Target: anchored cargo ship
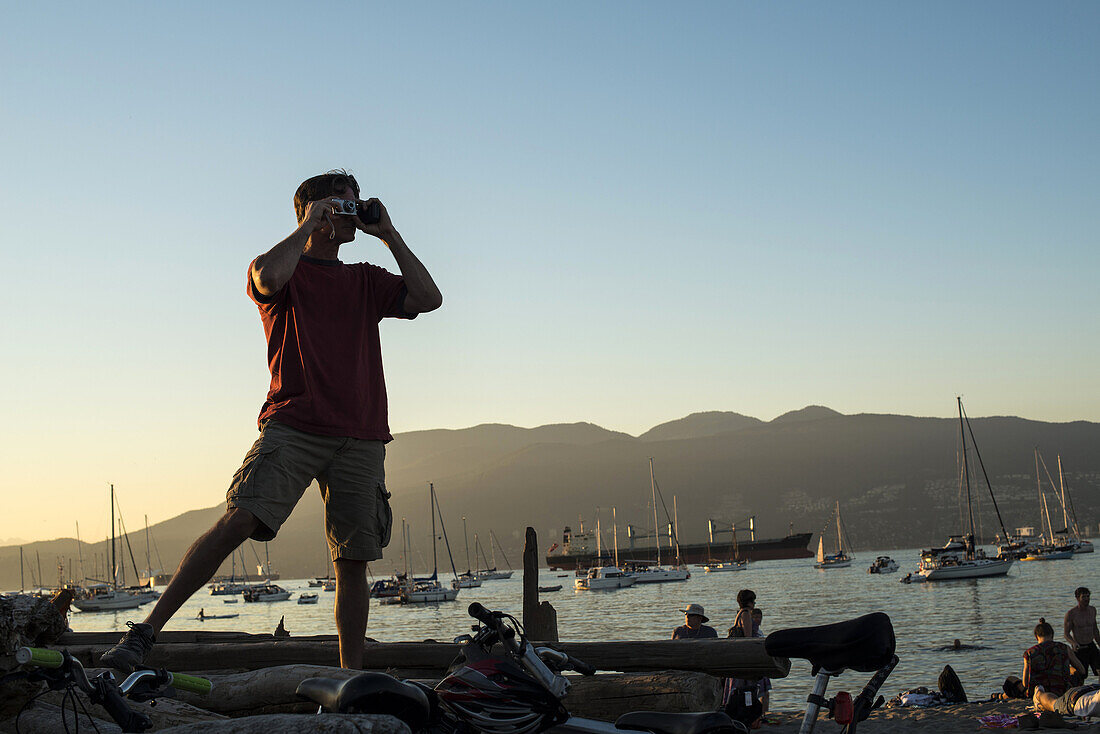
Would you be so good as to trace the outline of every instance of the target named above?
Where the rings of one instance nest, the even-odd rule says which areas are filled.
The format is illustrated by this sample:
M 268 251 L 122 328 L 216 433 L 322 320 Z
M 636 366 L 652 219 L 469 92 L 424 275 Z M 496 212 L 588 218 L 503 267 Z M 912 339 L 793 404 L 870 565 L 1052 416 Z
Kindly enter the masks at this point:
M 737 559 L 754 561 L 784 559 L 811 558 L 814 554 L 808 549 L 813 533 L 793 533 L 781 538 L 756 539 L 754 526 L 750 520 L 749 539 L 738 539 L 735 546 L 728 541 L 679 545 L 678 551 L 681 562 L 689 564 L 703 564 L 731 554 L 732 547 Z M 582 524 L 580 530 L 574 531 L 568 526 L 564 527 L 561 545 L 555 543 L 547 553 L 546 561 L 551 570 L 569 570 L 592 567 L 601 559 L 613 560 L 613 550 L 603 545 L 596 530 L 585 530 Z M 656 562 L 658 549 L 654 546 L 635 546 L 634 539 L 653 536 L 636 533 L 628 526 L 629 547 L 618 547 L 618 555 L 621 562 L 633 561 Z M 672 532 L 662 539 L 662 555 L 666 558 L 678 552 L 670 546 Z M 712 521 L 710 530 L 712 539 L 718 532 L 730 533 L 729 529 L 720 532 Z

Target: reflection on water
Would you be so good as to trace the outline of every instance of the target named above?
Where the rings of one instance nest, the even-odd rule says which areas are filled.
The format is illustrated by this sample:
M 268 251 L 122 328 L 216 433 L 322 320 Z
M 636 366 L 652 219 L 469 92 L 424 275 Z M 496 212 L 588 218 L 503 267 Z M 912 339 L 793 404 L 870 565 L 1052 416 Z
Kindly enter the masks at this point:
M 1059 629 L 1063 614 L 1075 603 L 1073 591 L 1100 568 L 1094 554 L 1046 563 L 1015 563 L 1008 577 L 950 582 L 902 584 L 897 581 L 916 566 L 919 550 L 856 553 L 852 568 L 819 571 L 812 568 L 813 560 L 754 562 L 745 571 L 709 574 L 694 568 L 692 580 L 681 583 L 643 585 L 605 593 L 571 591 L 572 579 L 543 570 L 540 584 L 563 584 L 562 591 L 541 596 L 556 607 L 562 640 L 608 640 L 665 639 L 684 618 L 678 611 L 691 603 L 703 604 L 713 626 L 724 636 L 736 613 L 735 595 L 740 588 L 753 588 L 764 613 L 763 631 L 829 623 L 880 610 L 891 615 L 898 640 L 899 665 L 882 691 L 889 696 L 905 688 L 934 684 L 945 663 L 953 666 L 972 700 L 984 698 L 1000 687 L 1005 675 L 1022 673 L 1022 652 L 1034 642 L 1031 631 L 1041 615 Z M 307 580 L 278 582 L 294 594 L 289 602 L 227 604 L 204 590 L 191 598 L 167 628 L 272 632 L 282 616 L 291 635 L 334 634 L 333 594 L 307 589 Z M 383 641 L 449 640 L 467 630 L 471 621 L 464 610 L 472 600 L 520 615 L 522 592 L 521 572 L 509 580 L 486 582 L 478 589 L 463 589 L 455 603 L 400 607 L 372 604 L 367 635 Z M 808 662 L 795 660 L 789 678 L 774 682 L 773 706 L 778 709 L 799 709 L 810 685 Z M 71 614 L 71 626 L 78 631 L 122 630 L 133 612 Z M 892 555 L 902 568 L 898 573 L 880 576 L 865 573 L 875 555 Z M 868 675 L 847 672 L 830 689 L 859 691 Z M 297 605 L 294 600 L 301 591 L 317 591 L 321 599 L 317 605 Z M 239 613 L 237 618 L 202 622 L 195 619 L 200 608 L 207 614 Z M 942 650 L 956 639 L 986 649 Z

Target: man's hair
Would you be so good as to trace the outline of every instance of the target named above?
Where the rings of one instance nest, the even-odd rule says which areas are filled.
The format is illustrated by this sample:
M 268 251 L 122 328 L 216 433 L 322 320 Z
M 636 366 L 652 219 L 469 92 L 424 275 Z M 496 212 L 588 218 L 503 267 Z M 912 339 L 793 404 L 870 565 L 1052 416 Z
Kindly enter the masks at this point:
M 1079 599 L 1083 595 L 1087 595 L 1085 594 L 1092 596 L 1090 591 L 1087 587 L 1078 587 L 1075 591 L 1075 597 Z
M 294 197 L 294 204 L 297 220 L 299 224 L 303 221 L 308 203 L 314 201 L 333 196 L 338 189 L 343 189 L 349 186 L 354 190 L 357 199 L 361 193 L 355 177 L 343 169 L 334 169 L 320 175 L 314 176 L 302 182 L 296 191 Z
M 754 591 L 748 589 L 744 589 L 739 591 L 736 598 L 739 607 L 744 607 L 750 603 L 754 603 L 756 599 L 756 595 Z

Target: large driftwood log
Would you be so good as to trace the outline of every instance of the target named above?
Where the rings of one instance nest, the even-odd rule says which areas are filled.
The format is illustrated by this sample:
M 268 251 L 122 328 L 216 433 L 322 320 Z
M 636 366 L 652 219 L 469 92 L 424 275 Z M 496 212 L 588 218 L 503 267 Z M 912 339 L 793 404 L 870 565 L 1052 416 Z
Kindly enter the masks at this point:
M 327 677 L 343 680 L 363 672 L 333 667 L 310 665 L 286 665 L 241 673 L 224 675 L 210 675 L 213 687 L 210 693 L 204 696 L 183 692 L 179 693 L 179 699 L 208 710 L 236 717 L 254 713 L 259 710 L 271 712 L 271 707 L 291 707 L 282 711 L 316 711 L 316 705 L 300 701 L 294 692 L 300 682 L 311 677 Z
M 719 679 L 702 673 L 675 671 L 664 671 L 644 674 L 607 674 L 588 677 L 571 677 L 572 686 L 565 700 L 566 707 L 573 715 L 613 722 L 620 715 L 633 711 L 648 711 L 678 713 L 718 710 L 722 688 Z
M 158 731 L 163 728 L 191 723 L 216 721 L 226 719 L 224 715 L 206 710 L 201 703 L 194 705 L 167 697 L 157 698 L 155 705 L 127 700 L 127 704 L 133 711 L 145 714 L 153 723 L 153 730 Z M 98 719 L 110 720 L 110 715 L 102 707 L 92 704 L 84 693 L 77 694 L 90 714 Z M 52 691 L 43 695 L 39 700 L 60 707 L 65 695 L 64 691 Z M 97 670 L 89 670 L 89 677 L 93 677 L 103 671 Z M 54 723 L 58 728 L 53 731 L 62 730 L 59 719 Z M 71 703 L 69 709 L 71 718 Z
M 738 638 L 734 639 L 606 642 L 558 642 L 540 643 L 563 651 L 594 666 L 599 670 L 613 672 L 649 672 L 663 670 L 679 670 L 706 673 L 711 675 L 750 678 L 762 677 L 781 678 L 789 674 L 790 660 L 766 655 L 763 638 Z M 149 665 L 178 671 L 215 670 L 220 668 L 255 669 L 292 664 L 305 664 L 335 667 L 340 663 L 336 641 L 291 639 L 243 644 L 157 644 L 146 659 Z M 393 668 L 444 671 L 460 651 L 460 646 L 448 643 L 367 643 L 364 655 L 364 668 L 383 670 Z M 99 656 L 109 645 L 70 646 L 70 651 L 86 665 L 97 665 Z
M 412 734 L 406 724 L 391 716 L 363 715 L 342 715 L 334 714 L 314 715 L 275 714 L 271 715 L 252 716 L 226 721 L 186 725 L 163 730 L 163 734 L 271 734 L 275 732 L 309 732 L 319 734 Z
M 73 592 L 64 589 L 51 599 L 25 594 L 0 597 L 0 655 L 12 655 L 15 649 L 23 645 L 38 646 L 50 644 L 57 640 L 66 630 L 68 626 L 66 616 Z
M 59 707 L 48 703 L 37 702 L 25 710 L 18 720 L 18 733 L 23 734 L 54 734 L 65 731 L 65 726 L 62 721 L 62 712 Z M 122 734 L 122 730 L 108 717 L 104 715 L 100 718 L 102 711 L 98 709 L 90 710 L 93 715 L 91 719 L 81 711 L 79 716 L 76 720 L 70 707 L 65 714 L 65 720 L 71 731 L 93 731 L 97 729 L 102 734 Z M 13 734 L 17 731 L 15 716 L 0 722 L 0 733 Z

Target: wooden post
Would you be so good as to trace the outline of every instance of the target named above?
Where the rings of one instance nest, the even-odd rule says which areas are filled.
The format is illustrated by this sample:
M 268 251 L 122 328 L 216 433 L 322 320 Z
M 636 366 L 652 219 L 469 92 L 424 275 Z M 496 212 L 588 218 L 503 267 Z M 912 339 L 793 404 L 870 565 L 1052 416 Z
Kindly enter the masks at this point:
M 538 544 L 536 530 L 527 526 L 523 556 L 523 624 L 530 640 L 558 641 L 556 610 L 547 602 L 539 602 L 538 581 Z

